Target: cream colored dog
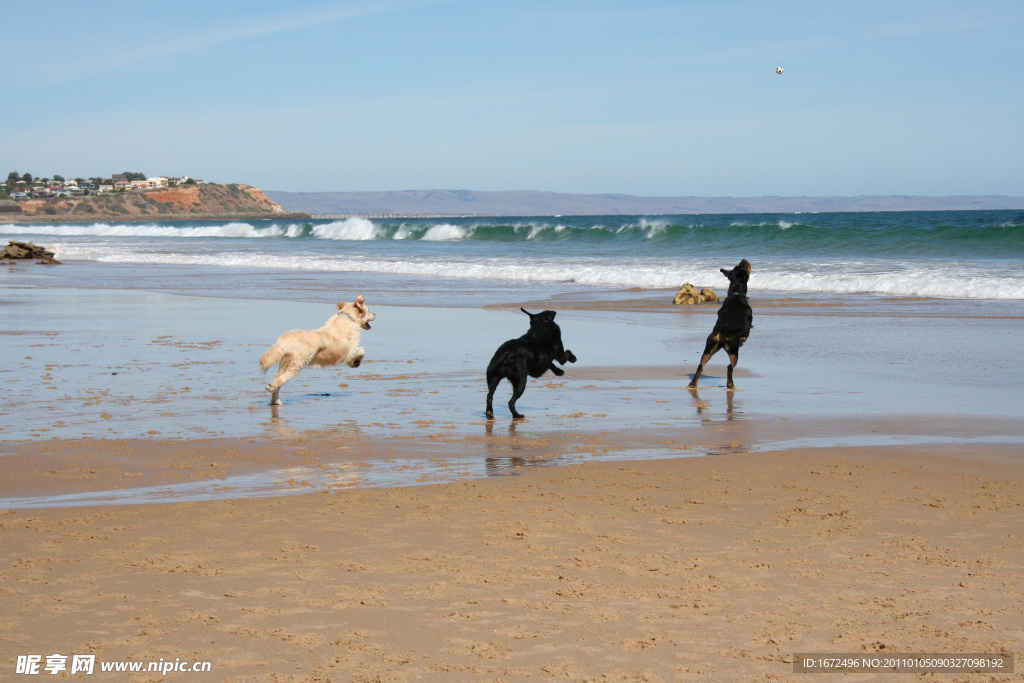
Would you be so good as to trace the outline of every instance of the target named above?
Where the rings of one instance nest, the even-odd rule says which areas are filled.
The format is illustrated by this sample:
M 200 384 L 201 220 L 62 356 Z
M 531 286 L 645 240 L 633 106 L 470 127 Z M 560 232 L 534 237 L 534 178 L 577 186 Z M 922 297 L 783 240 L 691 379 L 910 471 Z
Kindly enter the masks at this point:
M 265 390 L 272 392 L 271 405 L 280 405 L 279 393 L 282 385 L 296 375 L 307 365 L 322 367 L 344 363 L 354 368 L 360 365 L 365 355 L 365 349 L 359 346 L 361 331 L 371 329 L 370 323 L 376 316 L 366 307 L 363 295 L 358 295 L 354 303 L 342 302 L 337 304 L 338 312 L 328 320 L 322 328 L 314 330 L 294 330 L 284 333 L 277 341 L 259 360 L 264 372 L 277 362 L 278 371 L 273 381 L 267 384 Z

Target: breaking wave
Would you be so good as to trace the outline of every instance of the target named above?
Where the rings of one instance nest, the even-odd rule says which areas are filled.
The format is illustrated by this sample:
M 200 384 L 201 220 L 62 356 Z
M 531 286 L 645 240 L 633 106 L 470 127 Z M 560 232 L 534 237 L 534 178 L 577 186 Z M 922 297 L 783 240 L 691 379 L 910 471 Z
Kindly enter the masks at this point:
M 180 239 L 225 238 L 354 241 L 496 242 L 505 243 L 554 242 L 585 245 L 611 244 L 695 247 L 708 244 L 731 249 L 787 249 L 805 253 L 934 254 L 1004 255 L 1010 253 L 1024 256 L 1024 220 L 952 225 L 942 223 L 917 225 L 894 221 L 883 224 L 860 223 L 834 224 L 812 217 L 793 220 L 775 217 L 766 220 L 682 221 L 682 217 L 663 218 L 607 217 L 600 219 L 533 219 L 507 223 L 482 221 L 434 222 L 424 220 L 392 222 L 355 217 L 339 221 L 295 222 L 276 223 L 267 221 L 177 224 L 155 223 L 109 223 L 33 225 L 0 225 L 0 233 L 13 235 L 124 237 Z
M 0 238 L 33 240 L 56 250 L 58 259 L 100 262 L 327 272 L 360 272 L 443 278 L 576 283 L 590 286 L 676 288 L 683 282 L 722 288 L 720 269 L 746 257 L 756 264 L 751 283 L 764 292 L 875 293 L 886 295 L 983 299 L 1024 299 L 1024 212 L 962 212 L 645 217 L 631 216 L 476 219 L 371 219 L 354 217 L 342 220 L 39 224 L 0 224 Z

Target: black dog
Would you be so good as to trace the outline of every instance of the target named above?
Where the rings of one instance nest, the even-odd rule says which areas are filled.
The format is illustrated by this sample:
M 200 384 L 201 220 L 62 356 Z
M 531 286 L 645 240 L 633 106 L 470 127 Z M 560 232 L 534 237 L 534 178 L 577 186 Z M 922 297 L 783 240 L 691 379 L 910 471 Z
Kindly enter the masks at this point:
M 554 365 L 553 361 L 563 364 L 577 360 L 573 353 L 563 348 L 559 326 L 554 321 L 556 311 L 546 310 L 534 315 L 521 308 L 530 318 L 530 329 L 521 337 L 505 342 L 497 349 L 488 366 L 486 374 L 488 386 L 486 406 L 486 418 L 494 419 L 492 401 L 495 390 L 502 379 L 508 379 L 513 386 L 513 394 L 508 404 L 514 419 L 525 417 L 516 410 L 515 403 L 525 390 L 528 376 L 538 378 L 550 369 L 557 377 L 563 375 L 564 371 Z
M 705 365 L 718 350 L 724 348 L 729 355 L 730 363 L 728 367 L 727 388 L 734 390 L 733 371 L 738 361 L 738 351 L 749 336 L 752 325 L 752 310 L 747 297 L 747 285 L 750 275 L 751 265 L 744 259 L 732 270 L 721 269 L 722 273 L 729 279 L 730 283 L 727 296 L 718 312 L 716 323 L 706 342 L 706 346 L 689 388 L 696 388 Z

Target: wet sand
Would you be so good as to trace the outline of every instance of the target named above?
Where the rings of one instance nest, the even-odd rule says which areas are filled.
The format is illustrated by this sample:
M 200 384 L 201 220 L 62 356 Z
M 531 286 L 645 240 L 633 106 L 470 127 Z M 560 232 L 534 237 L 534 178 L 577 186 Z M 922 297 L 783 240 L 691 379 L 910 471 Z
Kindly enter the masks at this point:
M 1024 324 L 1016 305 L 977 307 L 894 301 L 831 303 L 814 313 L 785 302 L 755 310 L 755 331 L 741 356 L 736 393 L 724 390 L 724 359 L 714 359 L 697 392 L 685 390 L 715 310 L 575 305 L 559 310 L 565 344 L 581 359 L 561 377 L 532 381 L 519 405 L 528 419 L 513 423 L 498 392 L 496 421 L 483 420 L 483 368 L 497 344 L 524 331 L 526 317 L 506 305 L 490 310 L 375 306 L 377 322 L 362 338 L 370 359 L 361 369 L 307 369 L 283 389 L 284 406 L 271 409 L 255 359 L 283 330 L 321 325 L 334 305 L 221 299 L 144 292 L 21 287 L 7 282 L 3 290 L 0 457 L 0 578 L 0 671 L 12 673 L 18 654 L 91 653 L 105 659 L 212 661 L 212 680 L 776 680 L 790 677 L 794 652 L 1022 652 L 1022 539 L 1024 347 L 1016 342 Z M 964 351 L 1006 338 L 998 363 Z M 1010 680 L 980 673 L 952 680 Z
M 789 680 L 795 652 L 857 653 L 1012 652 L 1019 658 L 1024 640 L 1024 569 L 1019 551 L 1024 540 L 1024 476 L 1018 449 L 949 447 L 803 450 L 641 462 L 608 462 L 533 469 L 523 476 L 479 479 L 444 485 L 366 489 L 265 499 L 237 499 L 178 504 L 8 511 L 0 515 L 4 544 L 2 610 L 3 669 L 10 673 L 17 653 L 93 653 L 99 661 L 177 659 L 212 662 L 211 681 L 579 680 Z M 1010 675 L 976 674 L 934 680 L 1020 680 Z M 889 674 L 885 680 L 919 680 L 919 676 Z

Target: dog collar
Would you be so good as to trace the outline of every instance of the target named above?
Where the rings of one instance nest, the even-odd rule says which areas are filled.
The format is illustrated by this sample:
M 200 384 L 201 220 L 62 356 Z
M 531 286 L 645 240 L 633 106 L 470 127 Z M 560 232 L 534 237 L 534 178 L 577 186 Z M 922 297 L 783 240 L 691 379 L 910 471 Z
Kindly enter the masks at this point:
M 361 323 L 346 312 L 344 311 L 340 311 L 339 310 L 338 315 L 343 315 L 356 324 L 360 326 L 363 324 Z

